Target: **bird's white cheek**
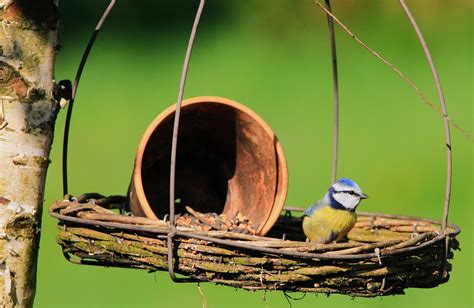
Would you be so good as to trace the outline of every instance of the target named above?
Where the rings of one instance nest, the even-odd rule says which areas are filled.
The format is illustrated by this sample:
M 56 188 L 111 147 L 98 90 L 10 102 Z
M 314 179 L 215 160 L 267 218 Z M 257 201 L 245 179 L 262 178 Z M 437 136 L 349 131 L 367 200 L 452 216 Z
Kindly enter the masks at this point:
M 337 201 L 346 208 L 351 209 L 355 209 L 359 203 L 360 202 L 360 198 L 357 197 L 349 194 L 343 193 L 336 193 L 338 194 L 334 194 L 334 199 Z

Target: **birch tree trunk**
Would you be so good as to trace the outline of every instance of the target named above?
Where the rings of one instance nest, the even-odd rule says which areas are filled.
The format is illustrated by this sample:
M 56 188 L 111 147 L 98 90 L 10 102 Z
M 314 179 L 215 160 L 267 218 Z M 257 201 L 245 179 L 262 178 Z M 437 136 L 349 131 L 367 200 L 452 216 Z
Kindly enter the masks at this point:
M 57 49 L 57 34 L 59 15 L 56 0 L 0 0 L 0 179 L 0 306 L 5 307 L 32 307 L 35 293 L 37 260 L 44 187 L 55 120 L 59 105 L 52 98 L 54 57 Z

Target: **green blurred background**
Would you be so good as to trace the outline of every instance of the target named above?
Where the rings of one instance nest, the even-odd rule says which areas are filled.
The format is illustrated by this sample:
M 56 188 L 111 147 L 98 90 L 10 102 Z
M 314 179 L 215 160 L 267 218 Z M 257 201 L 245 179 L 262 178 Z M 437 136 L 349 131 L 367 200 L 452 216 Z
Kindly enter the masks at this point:
M 185 96 L 214 95 L 230 98 L 248 105 L 268 122 L 282 142 L 289 165 L 290 183 L 287 204 L 305 206 L 321 197 L 330 184 L 332 105 L 332 83 L 329 42 L 325 14 L 310 0 L 260 0 L 228 1 L 208 0 L 193 52 Z M 79 88 L 71 130 L 70 157 L 70 188 L 72 194 L 97 191 L 103 194 L 125 194 L 131 177 L 135 152 L 142 133 L 155 116 L 176 100 L 181 67 L 197 1 L 141 1 L 119 0 L 92 52 Z M 441 117 L 422 103 L 404 81 L 337 28 L 337 39 L 340 74 L 341 98 L 340 175 L 355 179 L 371 198 L 362 204 L 361 210 L 441 218 L 444 194 L 446 158 Z M 81 266 L 67 263 L 56 243 L 56 221 L 47 215 L 49 204 L 62 197 L 60 156 L 65 114 L 64 110 L 58 116 L 47 181 L 39 263 L 36 307 L 201 307 L 201 300 L 196 284 L 174 284 L 165 272 L 149 274 L 145 271 Z M 292 301 L 293 307 L 377 307 L 473 307 L 473 169 L 473 146 L 453 129 L 454 176 L 450 221 L 462 227 L 460 239 L 462 251 L 456 252 L 450 282 L 433 289 L 408 289 L 405 296 L 368 299 L 308 294 L 302 301 Z M 468 131 L 473 133 L 473 1 L 408 0 L 430 47 L 443 83 L 450 116 Z M 397 1 L 333 1 L 333 10 L 358 36 L 412 78 L 433 102 L 438 104 L 435 88 L 427 64 L 415 35 Z M 57 56 L 56 79 L 72 79 L 89 36 L 106 4 L 89 1 L 61 1 L 61 50 Z M 290 307 L 281 292 L 267 292 L 267 304 L 262 300 L 263 292 L 250 292 L 204 283 L 202 288 L 210 307 Z

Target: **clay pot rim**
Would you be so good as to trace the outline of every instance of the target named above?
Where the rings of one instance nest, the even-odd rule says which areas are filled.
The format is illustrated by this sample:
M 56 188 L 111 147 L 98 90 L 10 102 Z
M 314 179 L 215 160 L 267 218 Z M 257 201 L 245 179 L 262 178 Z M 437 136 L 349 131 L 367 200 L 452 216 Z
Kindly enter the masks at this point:
M 279 217 L 285 203 L 288 189 L 288 170 L 286 158 L 284 154 L 283 149 L 275 134 L 268 124 L 255 112 L 241 103 L 226 98 L 215 96 L 199 96 L 183 100 L 182 107 L 188 106 L 201 103 L 214 103 L 226 105 L 234 108 L 245 113 L 258 122 L 270 138 L 274 138 L 278 168 L 282 167 L 281 173 L 278 169 L 278 181 L 282 181 L 281 190 L 279 197 L 275 196 L 269 217 L 263 222 L 259 228 L 258 233 L 263 234 L 267 233 Z M 152 134 L 158 125 L 166 118 L 175 112 L 176 108 L 176 103 L 167 108 L 155 118 L 145 131 L 140 141 L 136 155 L 135 166 L 133 174 L 133 182 L 135 189 L 137 198 L 146 216 L 150 218 L 158 219 L 148 202 L 145 194 L 141 179 L 142 179 L 141 167 L 145 148 Z

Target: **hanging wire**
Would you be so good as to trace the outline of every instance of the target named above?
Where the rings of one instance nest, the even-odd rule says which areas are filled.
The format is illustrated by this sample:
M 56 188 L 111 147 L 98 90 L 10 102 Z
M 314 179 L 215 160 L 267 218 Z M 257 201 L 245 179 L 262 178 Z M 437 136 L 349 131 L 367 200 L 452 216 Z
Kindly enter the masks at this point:
M 421 44 L 432 73 L 437 90 L 442 110 L 445 133 L 445 138 L 447 157 L 447 169 L 446 180 L 445 197 L 443 218 L 441 231 L 444 233 L 448 222 L 448 217 L 450 201 L 452 180 L 452 151 L 450 131 L 447 110 L 441 83 L 430 52 L 422 33 L 408 7 L 403 0 L 399 0 L 401 5 L 409 19 Z
M 64 196 L 68 194 L 68 150 L 69 132 L 73 108 L 74 103 L 80 79 L 88 57 L 90 52 L 97 37 L 104 23 L 114 6 L 117 0 L 111 0 L 95 28 L 83 53 L 81 61 L 78 68 L 72 88 L 72 93 L 70 101 L 68 105 L 67 113 L 65 123 L 64 135 L 63 140 L 62 166 L 63 184 L 63 194 Z
M 338 74 L 337 63 L 336 46 L 334 26 L 333 20 L 331 16 L 327 14 L 328 25 L 330 36 L 331 53 L 332 61 L 333 83 L 334 102 L 333 119 L 333 151 L 332 170 L 331 183 L 335 183 L 337 176 L 338 153 L 339 135 L 339 89 Z M 325 0 L 326 7 L 330 13 L 331 11 L 330 0 Z
M 434 79 L 438 94 L 442 110 L 445 133 L 445 138 L 447 159 L 446 183 L 443 218 L 441 228 L 441 232 L 445 235 L 448 222 L 449 206 L 450 202 L 452 179 L 452 151 L 450 131 L 446 105 L 442 88 L 441 83 L 430 52 L 422 33 L 404 0 L 400 0 L 401 5 L 412 25 L 420 42 L 431 70 L 432 75 Z M 445 242 L 445 260 L 448 260 L 449 246 L 449 237 L 446 235 Z M 440 275 L 440 280 L 444 279 L 447 275 L 446 266 L 447 261 L 445 261 Z
M 428 107 L 435 111 L 443 117 L 445 117 L 451 124 L 454 127 L 461 133 L 466 140 L 472 144 L 474 144 L 474 139 L 472 135 L 461 127 L 461 126 L 451 119 L 446 115 L 425 96 L 418 88 L 411 79 L 410 79 L 405 75 L 396 67 L 384 58 L 378 53 L 362 41 L 353 33 L 336 17 L 322 4 L 318 0 L 314 0 L 315 4 L 317 5 L 329 15 L 330 15 L 337 24 L 351 37 L 359 44 L 369 51 L 369 52 L 388 66 L 405 81 L 409 85 Z
M 176 170 L 176 158 L 179 123 L 183 96 L 190 59 L 195 38 L 199 23 L 205 3 L 205 0 L 200 0 L 200 2 L 195 18 L 188 44 L 182 71 L 174 120 L 171 154 L 170 173 L 170 196 L 169 203 L 170 231 L 167 236 L 168 260 L 168 269 L 171 279 L 176 282 L 186 282 L 190 279 L 177 279 L 174 272 L 173 265 L 173 239 L 177 232 L 176 228 L 175 211 L 175 192 Z

